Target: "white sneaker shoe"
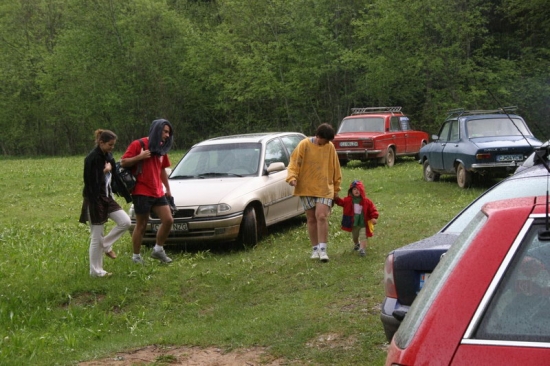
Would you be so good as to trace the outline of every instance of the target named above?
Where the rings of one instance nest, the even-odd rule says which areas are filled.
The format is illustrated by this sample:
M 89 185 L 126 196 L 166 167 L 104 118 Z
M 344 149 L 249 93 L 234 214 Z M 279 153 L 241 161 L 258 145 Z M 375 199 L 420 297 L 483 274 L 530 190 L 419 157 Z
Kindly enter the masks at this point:
M 151 257 L 155 259 L 157 259 L 164 263 L 171 263 L 172 261 L 172 259 L 166 255 L 165 251 L 164 250 L 160 251 L 155 251 L 153 250 L 151 254 Z
M 322 262 L 328 262 L 329 260 L 329 258 L 326 252 L 326 250 L 321 250 L 319 254 L 319 257 Z
M 316 249 L 318 250 L 313 250 L 310 258 L 313 259 L 319 259 L 320 257 L 320 253 L 319 255 L 320 250 Z

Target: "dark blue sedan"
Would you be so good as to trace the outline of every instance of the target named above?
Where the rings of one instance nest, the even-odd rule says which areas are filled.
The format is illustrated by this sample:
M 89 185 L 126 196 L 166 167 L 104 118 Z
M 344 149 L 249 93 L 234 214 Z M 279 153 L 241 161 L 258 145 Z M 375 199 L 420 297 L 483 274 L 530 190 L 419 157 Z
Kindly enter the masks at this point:
M 429 182 L 438 181 L 441 174 L 456 175 L 458 185 L 462 188 L 469 188 L 474 177 L 485 176 L 492 178 L 502 178 L 512 173 L 532 153 L 534 149 L 543 143 L 535 138 L 522 117 L 511 113 L 516 107 L 508 107 L 500 110 L 481 110 L 471 111 L 460 109 L 450 111 L 438 134 L 432 136 L 433 141 L 425 146 L 420 151 L 420 162 L 423 166 L 424 179 Z

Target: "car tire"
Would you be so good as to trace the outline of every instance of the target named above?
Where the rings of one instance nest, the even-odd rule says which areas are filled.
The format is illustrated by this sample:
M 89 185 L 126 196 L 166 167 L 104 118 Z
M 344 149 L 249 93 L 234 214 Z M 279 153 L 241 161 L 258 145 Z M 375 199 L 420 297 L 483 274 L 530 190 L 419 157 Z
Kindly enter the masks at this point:
M 472 180 L 472 173 L 466 170 L 463 164 L 461 163 L 460 163 L 457 168 L 456 175 L 457 173 L 457 183 L 460 188 L 468 188 L 471 186 Z
M 393 167 L 395 163 L 395 152 L 392 147 L 388 147 L 385 157 L 385 165 L 388 167 Z
M 434 182 L 439 181 L 440 177 L 440 174 L 433 171 L 430 165 L 428 160 L 423 161 L 423 176 L 425 181 L 428 182 Z
M 249 207 L 244 210 L 243 218 L 240 229 L 240 236 L 242 244 L 248 246 L 253 246 L 257 245 L 259 236 L 258 233 L 258 228 L 256 216 L 256 213 L 253 207 Z

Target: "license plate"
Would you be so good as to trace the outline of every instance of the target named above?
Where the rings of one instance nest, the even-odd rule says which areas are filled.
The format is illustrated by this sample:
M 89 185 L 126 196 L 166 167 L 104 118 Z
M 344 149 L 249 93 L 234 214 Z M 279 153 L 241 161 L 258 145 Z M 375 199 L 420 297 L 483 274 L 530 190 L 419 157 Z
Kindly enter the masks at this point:
M 522 161 L 523 160 L 523 156 L 521 155 L 498 155 L 496 158 L 497 161 L 500 162 L 518 161 Z
M 187 232 L 188 230 L 188 224 L 186 223 L 173 223 L 171 230 L 172 231 L 182 231 Z M 151 224 L 152 230 L 155 232 L 157 232 L 160 226 L 160 224 Z
M 340 142 L 340 146 L 343 147 L 356 147 L 358 146 L 358 142 Z

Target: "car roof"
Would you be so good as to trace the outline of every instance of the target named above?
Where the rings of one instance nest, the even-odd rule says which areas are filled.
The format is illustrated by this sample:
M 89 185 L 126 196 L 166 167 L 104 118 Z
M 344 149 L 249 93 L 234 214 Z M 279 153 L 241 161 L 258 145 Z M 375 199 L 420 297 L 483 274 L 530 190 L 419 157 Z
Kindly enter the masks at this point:
M 366 117 L 364 116 L 373 117 L 384 117 L 389 115 L 394 116 L 404 116 L 403 112 L 401 111 L 402 107 L 398 106 L 392 107 L 371 107 L 351 108 L 351 115 L 345 118 L 349 118 Z
M 455 120 L 459 118 L 464 117 L 466 120 L 475 119 L 502 118 L 503 116 L 507 116 L 511 117 L 522 118 L 519 116 L 511 113 L 517 110 L 517 106 L 511 106 L 492 110 L 469 110 L 462 108 L 455 109 L 449 110 L 447 115 L 446 120 Z
M 209 139 L 198 143 L 193 146 L 199 146 L 217 144 L 244 143 L 261 143 L 262 141 L 269 140 L 275 137 L 278 137 L 290 135 L 299 135 L 304 137 L 306 136 L 299 132 L 265 132 L 261 133 L 256 133 L 242 134 L 222 136 Z

